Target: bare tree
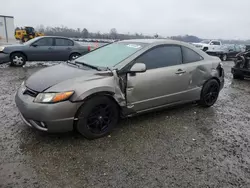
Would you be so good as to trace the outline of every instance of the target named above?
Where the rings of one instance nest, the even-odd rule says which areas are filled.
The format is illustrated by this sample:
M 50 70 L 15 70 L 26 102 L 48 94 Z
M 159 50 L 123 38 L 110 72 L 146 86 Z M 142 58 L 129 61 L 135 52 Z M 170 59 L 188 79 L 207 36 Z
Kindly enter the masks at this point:
M 116 39 L 117 39 L 117 35 L 118 33 L 116 29 L 114 28 L 113 27 L 110 31 L 110 34 L 111 38 Z
M 89 37 L 89 33 L 87 29 L 85 27 L 82 31 L 82 35 L 84 38 L 88 38 Z

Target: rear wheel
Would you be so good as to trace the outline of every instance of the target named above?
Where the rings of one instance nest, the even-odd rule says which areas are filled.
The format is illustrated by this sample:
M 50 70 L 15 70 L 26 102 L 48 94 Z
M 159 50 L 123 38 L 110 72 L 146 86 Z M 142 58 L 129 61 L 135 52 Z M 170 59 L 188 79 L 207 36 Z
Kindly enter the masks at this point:
M 216 102 L 219 95 L 220 90 L 220 86 L 218 82 L 218 81 L 214 80 L 216 79 L 212 79 L 208 81 L 204 84 L 201 94 L 201 98 L 199 102 L 203 107 L 208 107 L 212 106 Z
M 71 61 L 75 59 L 76 59 L 81 56 L 79 53 L 74 53 L 70 55 L 69 60 Z
M 205 53 L 208 49 L 208 47 L 204 47 L 203 50 Z
M 26 61 L 26 57 L 21 53 L 14 53 L 10 56 L 11 66 L 15 66 L 19 67 L 25 65 Z
M 116 125 L 118 121 L 119 117 L 119 110 L 117 104 L 108 97 L 106 96 L 98 96 L 91 98 L 85 102 L 84 103 L 80 108 L 77 116 L 78 120 L 76 124 L 76 128 L 78 132 L 88 139 L 94 139 L 102 137 L 106 135 L 111 132 Z
M 227 54 L 223 54 L 221 57 L 222 62 L 223 61 L 226 61 L 228 57 L 227 58 Z

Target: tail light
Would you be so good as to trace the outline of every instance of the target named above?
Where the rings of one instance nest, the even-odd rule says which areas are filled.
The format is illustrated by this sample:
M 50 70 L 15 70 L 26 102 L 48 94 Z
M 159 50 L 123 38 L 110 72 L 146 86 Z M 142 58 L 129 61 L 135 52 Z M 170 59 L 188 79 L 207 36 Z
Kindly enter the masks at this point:
M 91 47 L 89 45 L 88 47 L 88 52 L 92 51 L 91 50 Z

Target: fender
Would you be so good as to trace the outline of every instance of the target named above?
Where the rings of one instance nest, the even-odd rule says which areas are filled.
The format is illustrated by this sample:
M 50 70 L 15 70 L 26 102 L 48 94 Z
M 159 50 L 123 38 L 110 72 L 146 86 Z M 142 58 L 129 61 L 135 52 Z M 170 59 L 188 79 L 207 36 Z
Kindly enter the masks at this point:
M 87 98 L 93 95 L 101 93 L 108 93 L 112 94 L 113 99 L 120 105 L 118 106 L 124 107 L 126 106 L 126 102 L 125 95 L 122 91 L 119 84 L 119 78 L 116 72 L 116 70 L 113 71 L 113 75 L 111 78 L 105 87 L 100 84 L 98 84 L 98 86 L 84 91 L 82 94 L 76 96 L 79 96 L 75 98 L 72 101 L 74 102 L 83 101 Z

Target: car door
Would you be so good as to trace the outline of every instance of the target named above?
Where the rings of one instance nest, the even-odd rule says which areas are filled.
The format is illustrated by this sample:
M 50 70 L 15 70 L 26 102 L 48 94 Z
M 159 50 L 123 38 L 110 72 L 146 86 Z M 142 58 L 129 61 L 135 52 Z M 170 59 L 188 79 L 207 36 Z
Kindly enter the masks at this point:
M 176 45 L 165 45 L 156 47 L 148 51 L 135 60 L 135 63 L 144 63 L 147 68 L 146 72 L 142 73 L 130 74 L 130 72 L 127 76 L 127 90 L 126 88 L 127 103 L 128 107 L 136 111 L 140 111 L 161 106 L 178 102 L 185 100 L 184 94 L 187 87 L 187 83 L 186 81 L 187 77 L 185 67 L 182 63 L 182 56 L 181 47 Z
M 29 60 L 32 61 L 52 61 L 53 59 L 53 53 L 54 49 L 53 42 L 53 38 L 49 37 L 46 37 L 39 39 L 31 44 L 27 52 L 26 51 Z
M 210 48 L 208 48 L 212 50 L 210 51 L 220 51 L 221 49 L 221 43 L 218 41 L 211 41 L 210 44 Z
M 54 51 L 55 57 L 54 55 L 55 60 L 60 61 L 65 61 L 69 60 L 70 55 L 74 46 L 74 42 L 68 39 L 60 38 L 55 38 L 55 47 Z
M 183 96 L 182 100 L 185 101 L 190 101 L 199 100 L 200 98 L 201 87 L 202 83 L 206 78 L 207 75 L 205 75 L 207 67 L 210 67 L 210 62 L 206 62 L 202 56 L 193 50 L 187 47 L 183 46 L 182 45 L 183 66 L 184 71 L 185 69 L 185 74 L 183 74 L 183 83 L 185 87 L 183 91 Z

